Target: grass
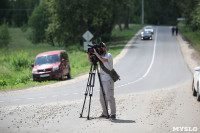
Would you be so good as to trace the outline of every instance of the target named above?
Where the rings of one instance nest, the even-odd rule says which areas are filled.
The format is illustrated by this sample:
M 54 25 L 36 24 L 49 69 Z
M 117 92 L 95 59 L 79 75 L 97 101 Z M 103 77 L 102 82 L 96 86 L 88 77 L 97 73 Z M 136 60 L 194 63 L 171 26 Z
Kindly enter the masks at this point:
M 33 63 L 36 55 L 42 52 L 54 50 L 65 49 L 68 53 L 70 61 L 71 70 L 72 78 L 73 78 L 84 73 L 88 72 L 90 67 L 90 62 L 89 64 L 86 57 L 86 53 L 83 50 L 83 46 L 78 45 L 80 44 L 75 44 L 66 48 L 64 47 L 51 46 L 45 43 L 36 44 L 32 44 L 28 39 L 27 41 L 27 32 L 22 32 L 20 28 L 9 28 L 9 31 L 11 39 L 10 43 L 9 43 L 8 47 L 0 49 L 0 90 L 4 90 L 27 87 L 57 82 L 58 81 L 54 81 L 36 82 L 32 81 L 32 70 L 31 63 Z M 120 31 L 118 27 L 115 27 L 112 33 L 112 41 L 106 43 L 108 47 L 108 52 L 110 52 L 113 56 L 114 57 L 120 53 L 120 52 L 131 37 L 134 36 L 136 32 L 144 26 L 141 25 L 130 25 L 130 29 L 126 30 Z
M 187 26 L 186 27 L 184 23 L 180 23 L 178 26 L 179 29 L 183 36 L 189 41 L 193 44 L 194 48 L 196 48 L 200 53 L 200 30 L 194 31 L 190 28 L 192 27 Z

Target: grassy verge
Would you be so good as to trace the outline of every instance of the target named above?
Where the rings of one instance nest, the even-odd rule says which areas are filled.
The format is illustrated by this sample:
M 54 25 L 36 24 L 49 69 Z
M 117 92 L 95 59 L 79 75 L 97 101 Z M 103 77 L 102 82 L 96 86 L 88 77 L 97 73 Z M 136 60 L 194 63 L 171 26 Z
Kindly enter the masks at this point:
M 179 29 L 182 34 L 187 40 L 191 42 L 196 49 L 200 52 L 200 31 L 198 30 L 199 31 L 194 31 L 188 26 L 184 26 L 186 25 L 182 23 L 181 22 L 178 26 Z
M 12 40 L 11 41 L 8 47 L 0 49 L 0 90 L 4 90 L 27 87 L 45 84 L 54 82 L 58 82 L 57 81 L 53 81 L 37 82 L 32 81 L 32 73 L 31 63 L 33 63 L 36 55 L 39 53 L 52 50 L 65 49 L 68 53 L 70 61 L 72 78 L 73 78 L 84 73 L 88 71 L 90 66 L 90 63 L 88 63 L 86 58 L 86 54 L 83 50 L 83 47 L 77 44 L 67 47 L 68 48 L 62 47 L 53 47 L 47 44 L 43 43 L 35 45 L 30 42 L 30 41 L 26 39 L 27 34 L 23 32 L 22 32 L 20 28 L 9 28 L 9 32 Z M 112 35 L 112 42 L 110 42 L 106 43 L 108 47 L 108 52 L 112 53 L 113 57 L 120 53 L 121 50 L 131 37 L 137 33 L 137 31 L 143 27 L 142 25 L 130 25 L 130 29 L 128 30 L 124 30 L 120 32 L 118 28 L 117 27 L 113 30 Z

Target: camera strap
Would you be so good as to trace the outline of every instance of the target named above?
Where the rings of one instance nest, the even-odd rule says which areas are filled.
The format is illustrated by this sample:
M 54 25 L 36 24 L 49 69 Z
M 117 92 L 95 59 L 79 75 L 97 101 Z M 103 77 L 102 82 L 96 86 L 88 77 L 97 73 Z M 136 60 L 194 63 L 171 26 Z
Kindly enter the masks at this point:
M 105 72 L 108 74 L 109 74 L 109 75 L 113 80 L 115 82 L 118 80 L 120 80 L 120 77 L 114 69 L 110 70 L 105 67 L 102 61 L 99 60 L 100 66 L 103 70 Z

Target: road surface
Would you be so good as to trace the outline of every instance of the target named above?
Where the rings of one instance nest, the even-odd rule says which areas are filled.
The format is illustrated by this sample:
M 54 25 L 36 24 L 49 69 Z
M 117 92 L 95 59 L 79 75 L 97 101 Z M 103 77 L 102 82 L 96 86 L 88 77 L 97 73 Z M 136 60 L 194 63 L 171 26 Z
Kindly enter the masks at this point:
M 121 78 L 121 80 L 116 82 L 115 87 L 115 91 L 116 95 L 120 95 L 124 94 L 137 92 L 142 91 L 148 91 L 158 89 L 167 88 L 182 84 L 191 79 L 191 74 L 186 64 L 183 59 L 176 37 L 171 35 L 170 27 L 154 27 L 155 32 L 152 40 L 140 40 L 139 35 L 131 47 L 127 47 L 125 48 L 130 49 L 124 58 L 114 66 Z M 37 90 L 24 90 L 12 92 L 5 94 L 0 94 L 0 106 L 7 106 L 27 104 L 48 103 L 58 101 L 69 101 L 76 100 L 84 98 L 84 94 L 86 87 L 87 79 L 82 81 L 75 84 L 61 86 L 57 87 L 57 86 L 39 89 Z M 96 76 L 96 81 L 94 89 L 94 96 L 98 96 L 99 86 L 98 79 Z M 63 82 L 68 82 L 67 80 Z
M 192 74 L 184 60 L 182 55 L 179 43 L 176 37 L 171 35 L 171 30 L 169 26 L 159 26 L 154 28 L 155 32 L 154 33 L 153 40 L 140 40 L 139 36 L 132 40 L 132 44 L 125 47 L 128 51 L 126 54 L 114 67 L 121 77 L 121 80 L 115 83 L 115 95 L 117 107 L 117 120 L 111 121 L 104 119 L 98 119 L 97 117 L 101 112 L 101 108 L 98 100 L 99 94 L 99 83 L 96 82 L 92 99 L 91 111 L 90 116 L 96 118 L 88 122 L 85 118 L 81 119 L 78 117 L 82 107 L 87 80 L 87 75 L 80 79 L 80 81 L 74 79 L 60 82 L 54 84 L 8 92 L 0 94 L 0 131 L 7 133 L 13 132 L 17 133 L 36 132 L 57 132 L 66 133 L 64 132 L 88 133 L 101 132 L 99 133 L 112 132 L 118 133 L 125 132 L 130 133 L 134 132 L 147 133 L 155 133 L 159 132 L 166 133 L 175 131 L 185 127 L 200 131 L 199 121 L 200 122 L 200 112 L 199 104 L 192 95 L 191 86 Z M 84 111 L 84 116 L 87 116 L 87 105 Z M 184 49 L 188 52 L 188 47 Z

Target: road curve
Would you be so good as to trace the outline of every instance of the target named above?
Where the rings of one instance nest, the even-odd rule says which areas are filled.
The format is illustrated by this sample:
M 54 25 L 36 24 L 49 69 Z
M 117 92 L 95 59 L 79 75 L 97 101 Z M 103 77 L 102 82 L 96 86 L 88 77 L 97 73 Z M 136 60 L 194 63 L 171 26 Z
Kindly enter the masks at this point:
M 129 49 L 126 55 L 114 66 L 117 71 L 121 77 L 121 80 L 115 83 L 115 94 L 118 95 L 143 91 L 151 91 L 151 90 L 167 88 L 182 85 L 192 79 L 192 75 L 185 62 L 181 53 L 178 42 L 175 36 L 171 36 L 171 31 L 169 26 L 158 26 L 154 28 L 155 32 L 152 40 L 140 40 L 140 37 L 138 36 L 134 43 L 128 47 L 124 47 Z M 0 94 L 0 106 L 15 106 L 27 104 L 34 104 L 49 103 L 59 101 L 67 101 L 80 100 L 84 98 L 84 94 L 86 86 L 87 80 L 83 80 L 83 81 L 65 86 L 55 86 L 43 89 L 34 90 L 30 90 L 17 91 L 6 93 Z M 97 81 L 94 88 L 94 97 L 98 97 L 99 85 Z

